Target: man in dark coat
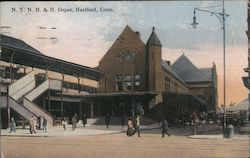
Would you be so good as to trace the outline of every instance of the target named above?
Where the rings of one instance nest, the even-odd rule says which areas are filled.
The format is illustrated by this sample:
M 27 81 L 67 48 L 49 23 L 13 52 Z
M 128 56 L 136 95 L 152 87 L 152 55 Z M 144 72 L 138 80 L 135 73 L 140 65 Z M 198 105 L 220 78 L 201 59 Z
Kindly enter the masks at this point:
M 107 129 L 110 123 L 110 117 L 108 113 L 105 119 L 105 123 L 107 127 Z
M 168 136 L 172 136 L 171 135 L 168 131 L 169 129 L 167 120 L 164 118 L 163 117 L 162 126 L 162 137 L 164 137 L 166 133 Z
M 84 114 L 82 119 L 83 123 L 83 126 L 84 128 L 87 123 L 87 119 L 86 114 Z
M 77 121 L 75 116 L 73 116 L 72 119 L 72 130 L 75 130 Z

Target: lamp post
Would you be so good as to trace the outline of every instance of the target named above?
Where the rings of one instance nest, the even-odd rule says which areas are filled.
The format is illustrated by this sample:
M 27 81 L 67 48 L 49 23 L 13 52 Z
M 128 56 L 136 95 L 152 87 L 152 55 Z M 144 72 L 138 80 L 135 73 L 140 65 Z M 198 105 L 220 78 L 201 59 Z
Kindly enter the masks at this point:
M 223 1 L 223 5 L 222 12 L 216 12 L 208 10 L 201 9 L 197 8 L 194 8 L 194 12 L 193 23 L 191 23 L 194 29 L 197 28 L 198 23 L 196 21 L 196 17 L 195 15 L 196 11 L 205 12 L 210 13 L 210 14 L 215 16 L 221 23 L 223 32 L 223 86 L 224 84 L 223 89 L 224 94 L 223 96 L 224 112 L 224 122 L 223 127 L 225 130 L 226 124 L 226 79 L 225 62 L 226 64 L 225 55 L 225 23 L 226 17 L 227 17 L 230 15 L 225 13 L 224 2 L 224 0 Z M 215 7 L 214 5 L 213 7 Z

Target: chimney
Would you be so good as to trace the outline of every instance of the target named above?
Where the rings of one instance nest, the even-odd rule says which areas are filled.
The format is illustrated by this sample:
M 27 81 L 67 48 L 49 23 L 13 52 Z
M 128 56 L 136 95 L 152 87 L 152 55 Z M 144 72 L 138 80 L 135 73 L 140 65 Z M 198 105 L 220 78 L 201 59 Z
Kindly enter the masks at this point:
M 171 62 L 166 60 L 165 61 L 170 67 L 171 63 Z
M 137 30 L 135 33 L 136 33 L 139 38 L 140 38 L 140 34 Z

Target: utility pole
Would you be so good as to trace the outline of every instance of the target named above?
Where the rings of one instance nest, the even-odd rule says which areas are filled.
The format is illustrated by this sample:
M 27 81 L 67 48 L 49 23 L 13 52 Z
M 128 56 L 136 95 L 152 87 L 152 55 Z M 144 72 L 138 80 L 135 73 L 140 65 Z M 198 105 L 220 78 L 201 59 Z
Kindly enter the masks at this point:
M 226 17 L 227 17 L 230 15 L 225 13 L 224 2 L 224 0 L 223 1 L 222 8 L 222 12 L 216 12 L 208 10 L 201 9 L 199 8 L 195 8 L 194 11 L 193 23 L 191 23 L 194 29 L 197 28 L 198 23 L 196 21 L 196 17 L 195 15 L 196 11 L 204 12 L 209 13 L 211 14 L 209 15 L 213 15 L 221 22 L 223 33 L 223 93 L 224 91 L 223 96 L 224 111 L 223 120 L 224 122 L 223 127 L 225 130 L 226 126 L 226 63 L 225 42 L 225 23 Z M 219 7 L 217 6 L 212 6 L 209 8 L 214 7 Z M 205 7 L 208 8 L 210 7 Z

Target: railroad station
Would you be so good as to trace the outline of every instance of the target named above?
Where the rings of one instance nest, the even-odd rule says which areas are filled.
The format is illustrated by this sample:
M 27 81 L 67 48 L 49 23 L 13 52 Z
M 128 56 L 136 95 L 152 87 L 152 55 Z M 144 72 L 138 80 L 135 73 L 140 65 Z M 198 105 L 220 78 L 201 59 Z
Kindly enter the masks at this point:
M 130 26 L 126 26 L 122 32 L 105 54 L 100 60 L 98 66 L 93 68 L 50 57 L 45 55 L 23 41 L 6 35 L 1 35 L 1 106 L 1 113 L 3 128 L 7 128 L 10 118 L 14 117 L 18 120 L 27 120 L 32 116 L 39 117 L 44 116 L 50 125 L 54 125 L 63 120 L 67 120 L 70 122 L 72 115 L 77 114 L 80 119 L 83 114 L 86 114 L 88 118 L 96 118 L 108 115 L 112 117 L 119 117 L 123 116 L 127 117 L 134 116 L 139 114 L 154 119 L 164 116 L 171 120 L 189 115 L 194 111 L 198 113 L 203 112 L 215 114 L 218 102 L 217 87 L 217 75 L 215 63 L 211 62 L 211 67 L 207 68 L 197 68 L 184 53 L 173 63 L 167 60 L 162 59 L 162 45 L 154 27 L 150 36 L 145 44 L 140 37 L 140 33 L 131 29 Z

